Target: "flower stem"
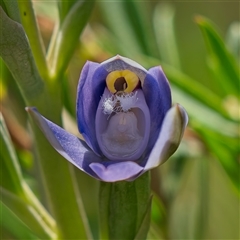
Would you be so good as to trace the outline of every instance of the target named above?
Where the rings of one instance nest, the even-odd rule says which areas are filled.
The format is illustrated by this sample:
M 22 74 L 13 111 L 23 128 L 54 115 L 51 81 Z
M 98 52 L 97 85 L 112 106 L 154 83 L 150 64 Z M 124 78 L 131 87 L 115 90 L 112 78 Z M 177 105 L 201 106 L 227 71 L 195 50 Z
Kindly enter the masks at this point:
M 145 239 L 147 235 L 148 230 L 150 221 L 145 219 L 145 217 L 149 212 L 151 204 L 150 203 L 150 173 L 145 173 L 134 181 L 130 182 L 124 181 L 112 183 L 101 182 L 100 185 L 99 203 L 100 209 L 100 220 L 101 218 L 100 227 L 100 235 L 101 239 L 133 239 L 141 233 L 141 239 Z

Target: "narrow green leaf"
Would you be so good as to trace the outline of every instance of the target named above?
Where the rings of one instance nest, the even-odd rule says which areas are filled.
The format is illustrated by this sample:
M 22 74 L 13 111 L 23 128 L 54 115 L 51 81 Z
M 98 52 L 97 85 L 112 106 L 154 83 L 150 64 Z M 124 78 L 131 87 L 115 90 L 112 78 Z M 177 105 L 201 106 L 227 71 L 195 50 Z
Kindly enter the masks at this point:
M 182 104 L 186 109 L 190 117 L 190 123 L 191 125 L 191 120 L 195 120 L 196 121 L 203 126 L 213 130 L 227 136 L 234 137 L 236 137 L 238 133 L 238 124 L 225 118 L 218 112 L 213 110 L 204 104 L 200 101 L 195 99 L 194 97 L 178 88 L 174 86 L 171 87 L 172 90 L 173 102 L 178 102 Z
M 204 138 L 204 141 L 213 155 L 218 159 L 223 168 L 226 172 L 238 193 L 240 193 L 240 188 L 239 179 L 240 175 L 239 170 L 239 163 L 237 159 L 239 155 L 239 135 L 234 138 L 222 135 L 218 132 L 216 132 L 210 129 L 204 128 L 200 125 L 195 122 L 193 122 L 193 126 L 196 131 Z
M 131 25 L 129 23 L 129 18 L 125 9 L 123 1 L 102 1 L 100 2 L 99 2 L 103 16 L 111 30 L 114 34 L 117 40 L 119 41 L 117 41 L 121 48 L 122 54 L 123 52 L 125 56 L 133 56 L 138 54 L 142 52 L 141 47 L 141 46 L 136 38 L 136 37 Z
M 20 87 L 24 97 L 31 99 L 35 98 L 42 92 L 43 88 L 43 83 L 40 77 L 35 64 L 28 41 L 23 28 L 20 24 L 14 21 L 8 17 L 0 6 L 0 30 L 1 34 L 0 43 L 0 55 L 3 59 L 6 64 Z
M 28 37 L 31 48 L 37 68 L 43 80 L 44 79 L 48 79 L 49 71 L 48 73 L 48 68 L 45 55 L 45 50 L 42 38 L 39 30 L 38 27 L 33 8 L 31 0 L 26 0 L 24 1 L 18 0 L 19 11 L 21 19 L 21 22 Z
M 71 8 L 77 1 L 77 0 L 66 1 L 62 0 L 58 0 L 59 18 L 60 16 L 60 23 L 61 25 Z
M 162 61 L 166 63 L 167 64 L 174 66 L 176 69 L 180 69 L 180 63 L 178 51 L 177 47 L 175 34 L 174 23 L 175 10 L 171 4 L 163 2 L 165 3 L 158 4 L 155 9 L 154 11 L 153 20 L 154 28 L 157 41 L 157 45 L 159 49 L 160 54 Z
M 216 28 L 211 21 L 201 16 L 196 17 L 196 21 L 201 30 L 205 40 L 210 58 L 211 63 L 211 67 L 216 75 L 217 76 L 217 80 L 216 84 L 220 85 L 225 95 L 231 94 L 239 95 L 239 80 L 240 82 L 239 74 L 239 70 L 236 62 L 234 58 L 230 53 L 226 47 L 222 39 L 216 30 Z
M 19 195 L 20 196 L 24 197 L 23 182 L 22 174 L 14 149 L 12 145 L 8 131 L 3 118 L 2 114 L 0 112 L 0 134 L 1 150 L 0 154 L 1 160 L 0 159 L 1 167 L 1 186 L 2 186 L 15 193 Z
M 21 21 L 19 11 L 18 5 L 17 1 L 1 0 L 3 1 L 6 8 L 7 13 L 10 18 L 19 23 L 21 23 Z
M 224 110 L 222 99 L 212 91 L 200 83 L 181 72 L 175 68 L 170 66 L 163 63 L 162 66 L 165 73 L 170 82 L 191 96 L 195 99 L 200 101 L 201 102 L 205 105 L 219 113 L 228 119 L 231 119 L 229 115 L 225 109 Z
M 100 207 L 104 207 L 100 211 L 100 219 L 104 221 L 104 222 L 101 226 L 102 233 L 101 237 L 105 237 L 107 239 L 133 239 L 136 237 L 140 237 L 137 239 L 146 238 L 149 227 L 149 221 L 148 212 L 151 201 L 150 198 L 150 177 L 149 173 L 146 173 L 140 177 L 132 182 L 128 182 L 124 181 L 113 183 L 107 183 L 101 182 L 100 193 Z
M 56 228 L 55 223 L 51 217 L 40 203 L 36 197 L 30 189 L 24 180 L 22 174 L 18 160 L 13 146 L 11 142 L 9 134 L 3 119 L 2 115 L 0 113 L 0 134 L 1 150 L 0 154 L 1 172 L 1 179 L 0 183 L 3 188 L 15 194 L 23 201 L 27 203 L 36 211 L 39 216 L 51 229 L 55 230 Z
M 137 42 L 141 47 L 141 51 L 145 54 L 150 55 L 157 57 L 158 57 L 157 50 L 156 42 L 154 36 L 152 22 L 152 13 L 151 6 L 148 1 L 138 1 L 130 0 L 128 1 L 123 1 L 124 9 L 127 15 L 128 21 L 128 23 L 131 27 L 131 31 L 135 33 L 135 37 Z M 115 26 L 116 29 L 118 29 L 118 26 Z M 122 21 L 122 19 L 119 20 Z
M 94 1 L 89 1 L 83 0 L 85 1 L 77 1 L 71 8 L 60 27 L 58 34 L 55 40 L 56 47 L 51 49 L 54 50 L 47 55 L 51 61 L 51 73 L 55 79 L 60 78 L 65 71 L 71 58 L 74 51 L 79 42 L 79 37 L 89 18 L 94 5 Z
M 203 176 L 207 178 L 207 175 L 203 175 L 202 169 L 203 161 L 207 161 L 207 159 L 200 158 L 196 159 L 189 160 L 186 164 L 182 175 L 180 180 L 181 186 L 178 193 L 173 200 L 171 204 L 171 210 L 168 214 L 168 229 L 170 229 L 169 234 L 169 239 L 206 239 L 205 230 L 206 225 L 208 217 L 207 205 L 206 205 L 208 197 L 209 191 L 207 187 L 209 182 L 203 181 Z
M 154 192 L 153 191 L 153 196 L 151 214 L 151 224 L 149 234 L 151 234 L 151 232 L 155 235 L 159 236 L 158 237 L 157 239 L 166 239 L 168 234 L 167 225 L 167 220 L 168 222 L 166 211 L 167 210 L 161 198 L 162 198 L 163 193 L 162 192 L 157 194 Z M 154 181 L 154 182 L 158 187 L 158 188 L 154 190 L 161 191 L 159 190 L 162 186 L 162 183 L 160 183 L 160 179 L 161 178 L 156 178 L 152 180 Z M 152 176 L 157 175 L 155 174 L 161 175 L 161 174 L 158 168 L 154 169 L 155 173 L 152 170 Z M 161 185 L 161 187 L 157 185 L 157 184 Z M 169 176 L 171 174 L 168 174 L 168 178 Z M 166 198 L 165 194 L 164 197 Z M 171 171 L 172 170 L 168 171 L 171 172 Z M 159 195 L 160 193 L 161 195 L 161 196 Z M 155 182 L 158 181 L 159 181 L 159 182 Z
M 150 198 L 148 206 L 141 223 L 138 229 L 136 230 L 138 230 L 136 235 L 134 239 L 135 240 L 143 240 L 147 238 L 147 235 L 149 230 L 151 218 L 151 206 L 152 198 Z
M 4 231 L 6 231 L 6 230 L 12 234 L 17 239 L 27 239 L 36 240 L 38 239 L 36 235 L 12 212 L 8 207 L 1 202 L 0 203 L 1 214 L 0 221 L 1 229 L 2 231 L 1 236 L 4 240 Z
M 233 55 L 234 56 L 235 56 L 239 63 L 240 61 L 240 49 L 239 45 L 240 41 L 240 22 L 238 21 L 232 23 L 231 24 L 228 29 L 227 34 L 227 40 L 226 38 L 227 46 L 228 46 L 230 50 Z
M 50 229 L 34 209 L 20 198 L 1 187 L 0 189 L 1 197 L 1 201 L 17 215 L 34 233 L 40 238 L 41 238 L 50 239 L 48 238 L 54 239 L 56 238 L 56 234 Z
M 81 196 L 80 196 L 76 186 L 75 177 L 72 170 L 73 166 L 69 163 L 62 157 L 53 149 L 40 131 L 37 126 L 33 125 L 33 130 L 35 137 L 35 142 L 38 149 L 37 162 L 38 160 L 38 169 L 43 178 L 43 187 L 46 192 L 47 196 L 47 201 L 49 205 L 50 211 L 56 221 L 57 227 L 59 231 L 59 238 L 68 239 L 91 239 L 91 233 L 89 229 L 87 220 L 84 216 L 84 209 L 81 205 Z
M 138 216 L 137 217 L 136 229 L 138 232 L 138 230 L 142 224 L 143 220 L 144 219 L 148 208 L 150 204 L 151 206 L 150 196 L 151 192 L 150 187 L 150 179 L 151 179 L 150 175 L 150 171 L 148 171 L 136 180 L 134 181 L 134 185 L 136 193 L 137 201 L 137 212 Z
M 229 120 L 234 121 L 233 119 L 223 106 L 223 102 L 222 98 L 206 87 L 194 79 L 193 79 L 176 68 L 165 63 L 161 63 L 163 70 L 171 84 L 171 88 L 175 88 L 179 92 L 185 93 L 186 95 L 190 97 L 189 101 L 193 100 L 195 102 L 200 102 L 204 107 L 208 107 L 210 110 L 213 109 L 215 113 L 220 114 L 225 118 Z M 139 56 L 141 64 L 147 68 L 154 66 L 160 65 L 160 61 L 155 58 L 150 57 L 143 55 Z M 184 105 L 176 96 L 176 100 L 184 106 Z

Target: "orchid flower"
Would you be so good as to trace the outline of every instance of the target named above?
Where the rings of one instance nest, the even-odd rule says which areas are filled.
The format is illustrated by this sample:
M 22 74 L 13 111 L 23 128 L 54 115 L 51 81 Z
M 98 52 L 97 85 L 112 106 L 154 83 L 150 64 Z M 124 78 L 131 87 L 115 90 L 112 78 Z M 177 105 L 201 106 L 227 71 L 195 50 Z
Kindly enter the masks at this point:
M 163 163 L 175 152 L 179 145 L 188 121 L 188 117 L 183 107 L 178 104 L 172 106 L 170 85 L 160 65 L 147 70 L 133 60 L 118 55 L 110 59 L 101 63 L 97 63 L 88 61 L 84 66 L 81 72 L 77 92 L 77 100 L 76 107 L 78 128 L 85 141 L 84 141 L 69 133 L 62 128 L 45 118 L 33 107 L 27 108 L 50 143 L 61 155 L 78 168 L 93 177 L 106 182 L 113 182 L 125 180 L 132 181 L 147 171 L 158 166 Z

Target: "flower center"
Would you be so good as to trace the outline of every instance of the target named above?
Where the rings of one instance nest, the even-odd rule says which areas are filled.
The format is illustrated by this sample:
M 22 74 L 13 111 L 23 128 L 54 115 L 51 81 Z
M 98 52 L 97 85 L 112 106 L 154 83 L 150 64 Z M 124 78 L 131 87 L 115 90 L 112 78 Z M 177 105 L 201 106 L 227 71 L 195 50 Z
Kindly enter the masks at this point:
M 104 93 L 99 103 L 95 121 L 96 135 L 99 146 L 103 154 L 110 160 L 136 160 L 141 157 L 146 148 L 148 142 L 150 129 L 150 116 L 148 107 L 147 107 L 143 93 L 141 89 L 136 90 L 130 93 L 127 93 L 121 90 L 114 94 L 106 87 Z M 121 82 L 120 86 L 124 86 L 124 82 Z
M 137 75 L 133 72 L 129 70 L 120 70 L 118 71 L 114 71 L 109 73 L 106 79 L 106 83 L 107 87 L 111 93 L 117 93 L 118 91 L 122 91 L 126 93 L 131 93 L 138 85 L 140 81 Z

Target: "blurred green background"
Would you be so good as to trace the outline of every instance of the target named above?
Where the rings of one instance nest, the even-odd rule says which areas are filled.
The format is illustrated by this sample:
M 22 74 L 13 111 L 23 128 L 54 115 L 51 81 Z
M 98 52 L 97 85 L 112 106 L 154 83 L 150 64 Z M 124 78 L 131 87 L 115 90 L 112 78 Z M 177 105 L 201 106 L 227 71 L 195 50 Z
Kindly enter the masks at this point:
M 146 68 L 161 64 L 172 87 L 173 102 L 178 102 L 187 109 L 190 121 L 179 149 L 165 164 L 152 171 L 152 179 L 153 203 L 151 217 L 151 223 L 148 239 L 240 239 L 240 225 L 239 184 L 240 177 L 239 166 L 240 157 L 239 152 L 239 58 L 240 28 L 239 19 L 240 3 L 236 1 L 135 1 L 97 1 L 90 17 L 63 74 L 58 75 L 63 109 L 62 114 L 63 126 L 72 133 L 78 134 L 75 119 L 76 88 L 80 72 L 84 63 L 88 60 L 101 62 L 117 54 L 131 58 Z M 15 81 L 1 60 L 1 110 L 14 146 L 24 179 L 44 206 L 48 209 L 46 197 L 32 148 L 34 144 L 29 130 L 24 100 Z M 61 11 L 57 2 L 33 1 L 33 5 L 44 44 L 48 51 L 54 29 L 68 11 Z M 94 239 L 98 239 L 98 182 L 75 169 L 77 181 Z M 36 239 L 37 234 L 21 217 L 3 203 L 1 210 L 1 223 L 2 239 Z M 3 177 L 1 183 L 4 188 L 6 181 L 2 169 Z M 5 157 L 3 150 L 0 158 Z

